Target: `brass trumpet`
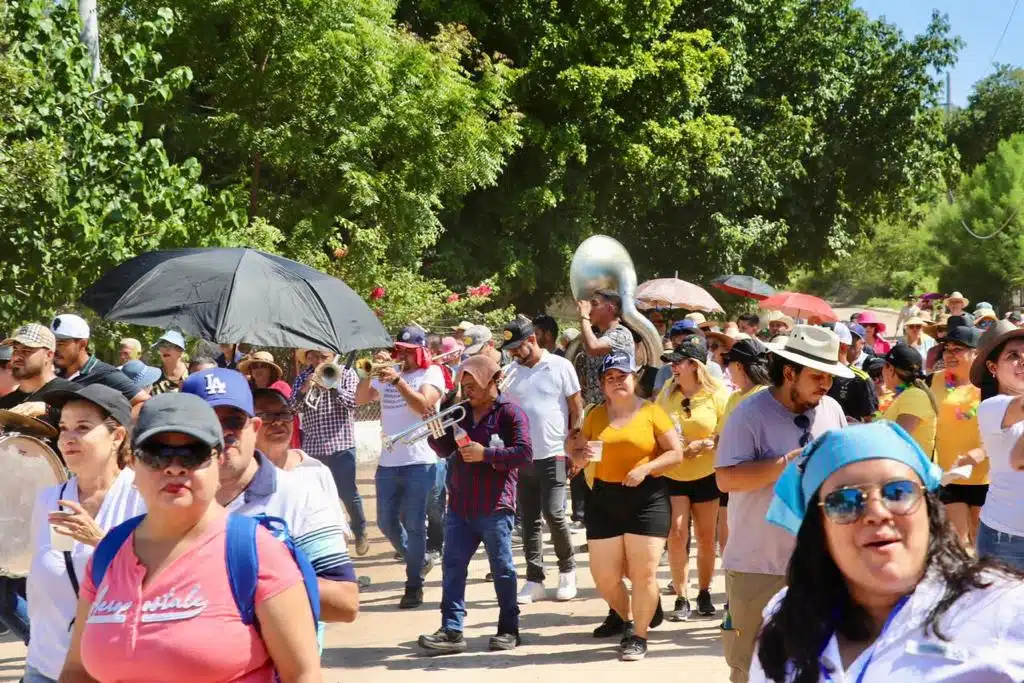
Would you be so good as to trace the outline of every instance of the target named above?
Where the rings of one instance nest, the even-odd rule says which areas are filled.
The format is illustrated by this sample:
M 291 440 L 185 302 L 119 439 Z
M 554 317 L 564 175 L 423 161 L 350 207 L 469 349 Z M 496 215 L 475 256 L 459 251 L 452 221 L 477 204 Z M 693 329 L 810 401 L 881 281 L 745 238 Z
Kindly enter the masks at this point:
M 438 413 L 430 415 L 421 421 L 396 434 L 383 436 L 382 446 L 389 451 L 398 443 L 410 445 L 429 437 L 440 438 L 448 428 L 463 420 L 466 415 L 465 405 L 469 401 L 465 401 L 455 404 Z
M 381 371 L 387 368 L 393 368 L 400 372 L 402 363 L 398 361 L 391 361 L 376 363 L 367 358 L 357 360 L 355 366 L 362 376 L 379 377 Z
M 305 402 L 308 407 L 312 409 L 316 409 L 322 399 L 324 393 L 337 386 L 342 377 L 343 367 L 332 361 L 322 363 L 316 369 L 311 378 L 311 386 L 306 396 Z

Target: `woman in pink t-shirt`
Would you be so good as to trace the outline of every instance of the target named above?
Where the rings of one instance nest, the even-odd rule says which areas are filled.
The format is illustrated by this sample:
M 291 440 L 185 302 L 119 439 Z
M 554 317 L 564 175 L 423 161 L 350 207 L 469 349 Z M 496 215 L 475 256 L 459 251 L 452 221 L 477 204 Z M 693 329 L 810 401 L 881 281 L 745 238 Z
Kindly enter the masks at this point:
M 257 529 L 256 546 L 260 565 L 254 606 L 259 629 L 243 623 L 230 589 L 225 557 L 227 512 L 214 501 L 220 478 L 214 457 L 224 448 L 221 428 L 214 410 L 202 399 L 191 394 L 169 393 L 152 398 L 140 411 L 133 440 L 135 481 L 149 513 L 115 555 L 98 587 L 91 582 L 92 561 L 83 578 L 70 651 L 59 680 L 63 683 L 119 682 L 272 683 L 276 671 L 282 683 L 318 683 L 322 681 L 312 612 L 300 571 L 287 548 L 263 528 Z

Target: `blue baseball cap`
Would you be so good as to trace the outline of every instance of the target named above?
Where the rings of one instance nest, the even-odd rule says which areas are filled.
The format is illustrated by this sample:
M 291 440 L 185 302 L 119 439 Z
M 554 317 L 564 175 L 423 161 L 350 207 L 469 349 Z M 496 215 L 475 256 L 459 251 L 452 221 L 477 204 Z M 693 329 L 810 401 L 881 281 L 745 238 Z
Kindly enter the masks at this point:
M 426 347 L 426 336 L 422 329 L 414 326 L 408 326 L 401 329 L 395 340 L 395 347 L 414 348 Z
M 181 391 L 198 396 L 203 399 L 212 407 L 223 406 L 235 408 L 250 416 L 254 415 L 253 396 L 247 379 L 240 373 L 234 370 L 223 368 L 214 368 L 205 370 L 189 376 L 182 385 Z
M 849 332 L 854 336 L 862 340 L 866 337 L 866 331 L 864 327 L 858 323 L 853 322 L 847 325 Z
M 625 373 L 634 373 L 638 371 L 633 354 L 622 351 L 615 351 L 605 356 L 602 365 L 600 372 L 602 375 L 610 370 L 618 370 Z
M 685 319 L 676 322 L 672 325 L 669 332 L 669 336 L 691 333 L 697 333 L 699 326 L 693 319 Z

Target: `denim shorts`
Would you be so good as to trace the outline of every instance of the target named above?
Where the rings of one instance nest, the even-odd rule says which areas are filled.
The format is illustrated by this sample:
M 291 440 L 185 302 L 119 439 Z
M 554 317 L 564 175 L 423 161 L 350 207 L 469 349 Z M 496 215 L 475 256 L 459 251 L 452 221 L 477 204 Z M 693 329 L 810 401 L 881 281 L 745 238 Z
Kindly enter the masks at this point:
M 1020 570 L 1024 570 L 1024 537 L 997 531 L 989 527 L 982 522 L 980 525 L 977 540 L 977 553 L 979 558 L 992 558 L 1003 562 Z
M 49 678 L 42 674 L 37 670 L 30 666 L 27 666 L 23 678 L 21 679 L 21 683 L 58 683 L 53 679 Z

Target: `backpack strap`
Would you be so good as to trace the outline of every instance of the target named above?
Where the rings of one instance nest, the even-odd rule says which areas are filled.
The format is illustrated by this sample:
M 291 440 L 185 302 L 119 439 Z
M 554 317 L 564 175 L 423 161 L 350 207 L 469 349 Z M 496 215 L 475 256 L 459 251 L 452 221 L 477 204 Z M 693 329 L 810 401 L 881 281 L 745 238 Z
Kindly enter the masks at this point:
M 310 561 L 303 551 L 296 547 L 289 533 L 287 523 L 282 518 L 263 515 L 251 517 L 238 514 L 230 514 L 227 522 L 226 559 L 230 589 L 243 623 L 258 628 L 256 621 L 255 602 L 259 571 L 259 560 L 256 542 L 256 526 L 262 526 L 287 547 L 301 573 L 313 615 L 315 628 L 320 616 L 319 592 L 316 573 Z
M 99 588 L 111 563 L 124 543 L 144 519 L 144 514 L 127 520 L 110 529 L 97 546 L 93 555 L 90 576 L 95 588 Z

